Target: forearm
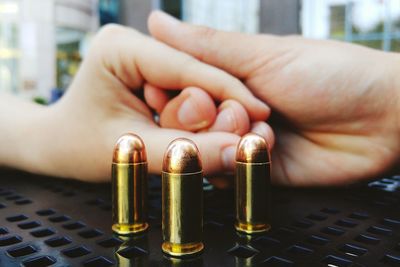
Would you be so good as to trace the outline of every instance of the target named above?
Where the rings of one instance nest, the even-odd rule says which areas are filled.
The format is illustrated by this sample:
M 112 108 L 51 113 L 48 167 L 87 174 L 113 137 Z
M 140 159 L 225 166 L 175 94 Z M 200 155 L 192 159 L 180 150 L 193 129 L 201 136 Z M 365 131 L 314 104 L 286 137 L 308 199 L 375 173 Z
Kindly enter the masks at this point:
M 44 137 L 46 130 L 46 125 L 47 107 L 41 106 L 37 104 L 22 100 L 10 95 L 0 94 L 0 166 L 3 166 L 20 169 L 31 172 L 41 172 L 42 154 L 45 145 L 41 143 Z

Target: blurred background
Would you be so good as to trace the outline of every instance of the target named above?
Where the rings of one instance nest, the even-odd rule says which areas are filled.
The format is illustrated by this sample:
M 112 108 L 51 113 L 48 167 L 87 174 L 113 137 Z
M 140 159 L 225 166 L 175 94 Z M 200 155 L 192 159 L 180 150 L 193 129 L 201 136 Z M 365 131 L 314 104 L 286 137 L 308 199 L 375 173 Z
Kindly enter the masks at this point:
M 291 34 L 300 34 L 310 38 L 343 40 L 387 51 L 400 51 L 400 0 L 49 0 L 0 0 L 0 92 L 7 92 L 44 104 L 53 103 L 64 93 L 78 69 L 80 63 L 84 57 L 92 37 L 101 26 L 108 23 L 117 23 L 130 26 L 147 33 L 146 23 L 148 14 L 154 9 L 161 9 L 185 21 L 224 30 L 254 33 L 270 33 L 282 35 Z

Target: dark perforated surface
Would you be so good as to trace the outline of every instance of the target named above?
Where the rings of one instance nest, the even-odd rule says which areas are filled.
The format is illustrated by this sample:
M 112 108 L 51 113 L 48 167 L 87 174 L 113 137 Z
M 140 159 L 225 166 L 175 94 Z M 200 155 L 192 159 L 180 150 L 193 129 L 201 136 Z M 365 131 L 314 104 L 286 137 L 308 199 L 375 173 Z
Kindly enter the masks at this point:
M 375 181 L 368 184 L 338 189 L 293 189 L 273 188 L 273 228 L 269 233 L 251 238 L 236 234 L 233 228 L 233 196 L 231 191 L 208 190 L 205 194 L 204 233 L 205 251 L 199 258 L 187 260 L 171 260 L 161 254 L 161 207 L 159 178 L 153 176 L 150 180 L 149 196 L 150 212 L 150 230 L 145 234 L 133 237 L 114 236 L 110 230 L 111 221 L 110 184 L 93 185 L 74 181 L 36 177 L 21 173 L 1 171 L 0 184 L 0 266 L 97 266 L 218 266 L 400 266 L 400 175 Z

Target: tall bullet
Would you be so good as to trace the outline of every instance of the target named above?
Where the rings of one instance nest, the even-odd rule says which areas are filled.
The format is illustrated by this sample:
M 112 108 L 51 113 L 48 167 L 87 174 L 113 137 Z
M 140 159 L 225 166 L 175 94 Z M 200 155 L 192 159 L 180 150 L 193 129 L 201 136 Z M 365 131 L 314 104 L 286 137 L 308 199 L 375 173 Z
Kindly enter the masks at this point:
M 139 136 L 131 133 L 127 133 L 120 137 L 116 143 L 113 153 L 112 172 L 112 197 L 113 211 L 112 222 L 113 220 L 112 230 L 118 234 L 133 234 L 143 232 L 148 228 L 147 217 L 147 160 L 145 147 L 143 142 Z
M 204 247 L 202 240 L 203 195 L 202 182 L 203 177 L 202 166 L 198 149 L 192 141 L 183 138 L 179 138 L 171 142 L 164 155 L 162 177 L 162 225 L 163 241 L 162 248 L 163 252 L 171 256 L 180 257 L 188 256 L 196 254 L 202 251 Z
M 235 227 L 237 231 L 248 234 L 252 234 L 264 232 L 270 229 L 269 219 L 270 207 L 270 186 L 271 182 L 270 171 L 270 159 L 268 145 L 264 138 L 256 134 L 249 133 L 242 137 L 237 147 L 236 162 L 235 185 L 236 222 Z

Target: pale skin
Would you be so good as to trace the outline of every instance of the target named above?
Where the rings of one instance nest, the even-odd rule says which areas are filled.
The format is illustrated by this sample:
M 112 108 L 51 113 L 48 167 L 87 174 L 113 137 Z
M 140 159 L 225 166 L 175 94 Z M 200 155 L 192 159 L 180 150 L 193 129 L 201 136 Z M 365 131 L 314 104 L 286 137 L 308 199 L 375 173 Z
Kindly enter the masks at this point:
M 272 150 L 272 177 L 275 182 L 288 185 L 325 185 L 349 183 L 380 174 L 396 163 L 400 152 L 398 106 L 400 60 L 398 54 L 386 53 L 338 42 L 309 40 L 299 37 L 282 37 L 219 32 L 211 29 L 183 24 L 159 12 L 154 12 L 149 19 L 150 32 L 160 43 L 150 39 L 131 29 L 114 26 L 107 27 L 98 34 L 89 54 L 65 96 L 54 106 L 44 107 L 20 101 L 8 96 L 0 96 L 0 123 L 2 133 L 0 137 L 0 164 L 37 173 L 93 181 L 104 181 L 109 179 L 112 146 L 122 133 L 135 132 L 146 142 L 151 173 L 159 173 L 163 154 L 168 143 L 178 137 L 189 137 L 199 146 L 206 175 L 233 170 L 235 147 L 241 135 L 250 130 L 264 136 Z M 270 113 L 269 105 L 274 115 L 280 115 L 279 123 L 273 123 L 274 133 L 265 122 Z M 155 123 L 148 105 L 160 113 L 160 127 Z M 144 86 L 146 103 L 133 95 Z M 167 93 L 169 89 L 183 90 L 181 94 L 171 99 Z M 191 113 L 186 110 L 197 110 Z
M 275 182 L 290 185 L 331 185 L 355 182 L 361 179 L 373 177 L 386 171 L 398 162 L 400 151 L 399 115 L 400 69 L 400 55 L 370 49 L 355 45 L 332 41 L 318 40 L 310 40 L 296 36 L 280 37 L 269 35 L 251 35 L 218 31 L 209 28 L 185 24 L 157 10 L 149 18 L 149 30 L 155 38 L 204 62 L 215 66 L 242 80 L 252 93 L 271 107 L 273 115 L 278 115 L 280 122 L 272 125 L 276 139 L 272 154 L 272 177 Z M 165 95 L 165 91 L 153 88 L 159 95 Z
M 251 130 L 274 142 L 271 128 L 264 121 L 268 118 L 270 111 L 268 106 L 253 96 L 251 92 L 236 78 L 217 68 L 201 62 L 190 56 L 129 28 L 112 25 L 103 28 L 97 35 L 74 80 L 61 100 L 53 105 L 46 107 L 27 102 L 8 95 L 0 95 L 0 165 L 46 175 L 92 181 L 106 181 L 110 180 L 112 151 L 117 138 L 127 132 L 132 132 L 142 137 L 146 146 L 150 173 L 160 174 L 163 154 L 170 142 L 179 137 L 191 138 L 197 145 L 202 156 L 204 170 L 206 174 L 213 174 L 232 170 L 236 147 L 241 135 Z M 150 108 L 134 94 L 150 84 L 159 88 L 183 90 L 177 103 L 180 99 L 190 103 L 190 99 L 199 99 L 194 108 L 196 117 L 184 110 L 182 117 L 185 127 L 176 122 L 183 130 L 161 128 L 154 121 Z M 178 117 L 179 109 L 172 107 L 161 111 L 161 125 Z M 236 129 L 226 122 L 233 117 L 238 123 Z M 228 120 L 223 118 L 227 116 L 222 110 L 229 110 Z M 215 106 L 213 98 L 221 103 L 219 107 Z M 207 128 L 221 129 L 218 131 L 208 131 Z

